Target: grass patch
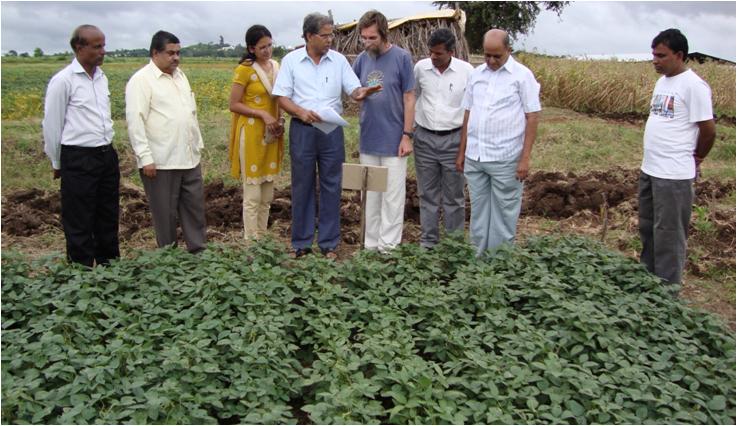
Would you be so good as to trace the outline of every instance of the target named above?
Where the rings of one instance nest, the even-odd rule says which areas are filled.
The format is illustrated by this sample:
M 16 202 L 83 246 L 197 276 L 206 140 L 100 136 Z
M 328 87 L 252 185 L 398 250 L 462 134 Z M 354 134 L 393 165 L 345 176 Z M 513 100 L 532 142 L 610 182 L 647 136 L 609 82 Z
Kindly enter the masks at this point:
M 537 137 L 531 156 L 531 167 L 533 171 L 539 170 L 581 173 L 594 170 L 603 170 L 616 165 L 626 168 L 640 168 L 642 158 L 644 124 L 633 124 L 593 117 L 554 107 L 544 107 Z M 735 127 L 717 124 L 717 139 L 711 153 L 702 165 L 703 177 L 724 180 L 735 180 Z
M 557 108 L 544 108 L 543 114 L 531 160 L 532 171 L 542 170 L 581 173 L 608 168 L 615 165 L 627 168 L 639 168 L 642 157 L 643 126 L 592 117 Z M 2 119 L 2 162 L 7 166 L 2 168 L 2 191 L 35 188 L 49 189 L 58 188 L 58 182 L 51 179 L 51 165 L 43 151 L 43 141 L 40 118 L 30 118 L 22 120 Z M 200 114 L 200 127 L 206 144 L 201 157 L 205 182 L 223 179 L 227 185 L 239 185 L 238 181 L 230 177 L 228 158 L 228 146 L 231 115 L 226 111 L 216 112 L 205 112 Z M 735 127 L 718 124 L 717 129 L 717 140 L 712 151 L 702 167 L 703 176 L 710 179 L 735 180 Z M 119 153 L 123 178 L 136 185 L 141 185 L 134 156 L 128 140 L 126 121 L 117 118 L 114 122 L 114 145 Z M 345 129 L 346 162 L 358 163 L 359 117 L 347 116 L 348 125 Z M 287 140 L 282 175 L 277 184 L 288 185 L 290 168 L 289 145 Z M 408 176 L 415 177 L 413 154 L 408 161 Z

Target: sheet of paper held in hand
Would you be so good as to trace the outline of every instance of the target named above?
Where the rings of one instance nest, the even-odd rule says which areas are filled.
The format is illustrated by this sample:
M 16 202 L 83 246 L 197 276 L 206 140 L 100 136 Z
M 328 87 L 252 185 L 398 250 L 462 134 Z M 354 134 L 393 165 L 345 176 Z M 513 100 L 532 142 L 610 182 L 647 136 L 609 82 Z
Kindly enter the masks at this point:
M 348 125 L 348 122 L 343 119 L 333 108 L 329 107 L 325 107 L 316 111 L 317 114 L 322 118 L 322 122 L 314 123 L 312 125 L 322 131 L 323 133 L 328 134 L 337 128 L 337 126 L 342 126 L 344 127 Z

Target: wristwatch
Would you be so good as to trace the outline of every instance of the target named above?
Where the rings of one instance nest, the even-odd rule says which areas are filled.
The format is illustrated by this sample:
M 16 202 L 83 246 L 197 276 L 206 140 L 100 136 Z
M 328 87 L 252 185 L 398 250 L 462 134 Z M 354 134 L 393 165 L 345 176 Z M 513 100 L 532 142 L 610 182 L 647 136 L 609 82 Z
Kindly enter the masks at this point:
M 414 132 L 410 131 L 403 131 L 402 134 L 407 136 L 411 139 L 415 138 L 414 137 Z

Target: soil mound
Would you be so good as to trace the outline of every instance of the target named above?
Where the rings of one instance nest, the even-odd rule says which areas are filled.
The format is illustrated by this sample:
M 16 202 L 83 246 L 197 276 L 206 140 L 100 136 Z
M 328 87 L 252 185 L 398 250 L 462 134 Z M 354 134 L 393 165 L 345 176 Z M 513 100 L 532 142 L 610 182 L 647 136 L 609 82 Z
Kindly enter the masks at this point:
M 522 215 L 559 219 L 572 216 L 581 211 L 587 210 L 598 213 L 603 205 L 613 208 L 625 202 L 636 215 L 638 170 L 615 168 L 605 171 L 596 171 L 580 175 L 556 172 L 537 172 L 532 174 L 525 184 L 522 207 Z M 37 189 L 16 191 L 3 197 L 2 226 L 5 233 L 16 236 L 30 236 L 44 233 L 50 228 L 61 228 L 60 215 L 61 202 L 58 191 L 45 191 Z M 222 232 L 239 229 L 242 225 L 242 191 L 240 187 L 226 187 L 221 180 L 205 185 L 206 213 L 208 228 Z M 123 185 L 120 191 L 121 197 L 120 238 L 126 241 L 140 230 L 151 227 L 151 219 L 146 198 L 142 189 L 131 185 Z M 348 244 L 357 244 L 360 222 L 360 193 L 353 191 L 343 191 L 341 211 L 343 241 Z M 289 187 L 275 191 L 269 221 L 269 227 L 278 222 L 280 235 L 289 235 L 291 222 L 291 195 Z M 734 182 L 700 181 L 695 185 L 696 203 L 700 205 L 729 196 L 735 189 Z M 419 195 L 416 181 L 409 178 L 406 188 L 405 221 L 419 224 Z M 734 213 L 729 217 L 713 217 L 719 233 L 728 233 L 734 241 Z M 470 207 L 467 194 L 467 220 L 470 213 Z
M 60 194 L 56 192 L 48 192 L 36 189 L 18 191 L 8 195 L 3 200 L 3 206 L 2 223 L 3 231 L 11 235 L 22 236 L 29 236 L 44 233 L 50 227 L 56 227 L 61 228 L 59 213 L 61 208 Z
M 602 206 L 615 207 L 624 201 L 635 197 L 636 203 L 638 171 L 618 168 L 605 171 L 595 171 L 579 176 L 573 173 L 564 174 L 559 172 L 543 172 L 533 173 L 525 184 L 525 191 L 523 197 L 522 214 L 540 216 L 551 218 L 562 218 L 569 217 L 583 210 L 598 212 Z

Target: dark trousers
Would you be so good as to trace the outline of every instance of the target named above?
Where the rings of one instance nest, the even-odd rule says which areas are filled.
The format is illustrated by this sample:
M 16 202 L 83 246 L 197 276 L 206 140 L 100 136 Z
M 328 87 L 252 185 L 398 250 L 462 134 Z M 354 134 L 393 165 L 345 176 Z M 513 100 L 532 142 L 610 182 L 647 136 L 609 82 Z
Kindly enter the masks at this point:
M 320 189 L 319 194 L 318 245 L 322 250 L 334 249 L 340 241 L 340 203 L 342 188 L 342 166 L 345 156 L 343 129 L 339 127 L 327 135 L 314 127 L 292 118 L 289 133 L 289 145 L 291 164 L 292 210 L 292 246 L 296 249 L 309 248 L 313 243 L 317 210 L 316 201 L 316 170 L 319 176 Z
M 153 221 L 158 247 L 163 247 L 177 244 L 177 221 L 181 223 L 183 236 L 189 252 L 194 253 L 202 251 L 206 245 L 206 226 L 203 182 L 200 165 L 192 169 L 176 170 L 157 170 L 155 178 L 149 178 L 144 175 L 141 168 L 139 171 L 149 203 Z
M 93 148 L 87 148 L 62 145 L 60 157 L 61 195 L 62 223 L 66 239 L 67 256 L 70 261 L 92 267 L 95 262 L 99 265 L 108 264 L 110 260 L 119 257 L 118 225 L 119 221 L 119 190 L 120 174 L 117 154 L 111 145 Z
M 669 283 L 676 284 L 681 284 L 683 271 L 686 260 L 687 237 L 693 199 L 693 179 L 679 180 L 663 179 L 654 177 L 641 172 L 639 179 L 639 230 L 643 248 L 640 260 L 650 272 Z

